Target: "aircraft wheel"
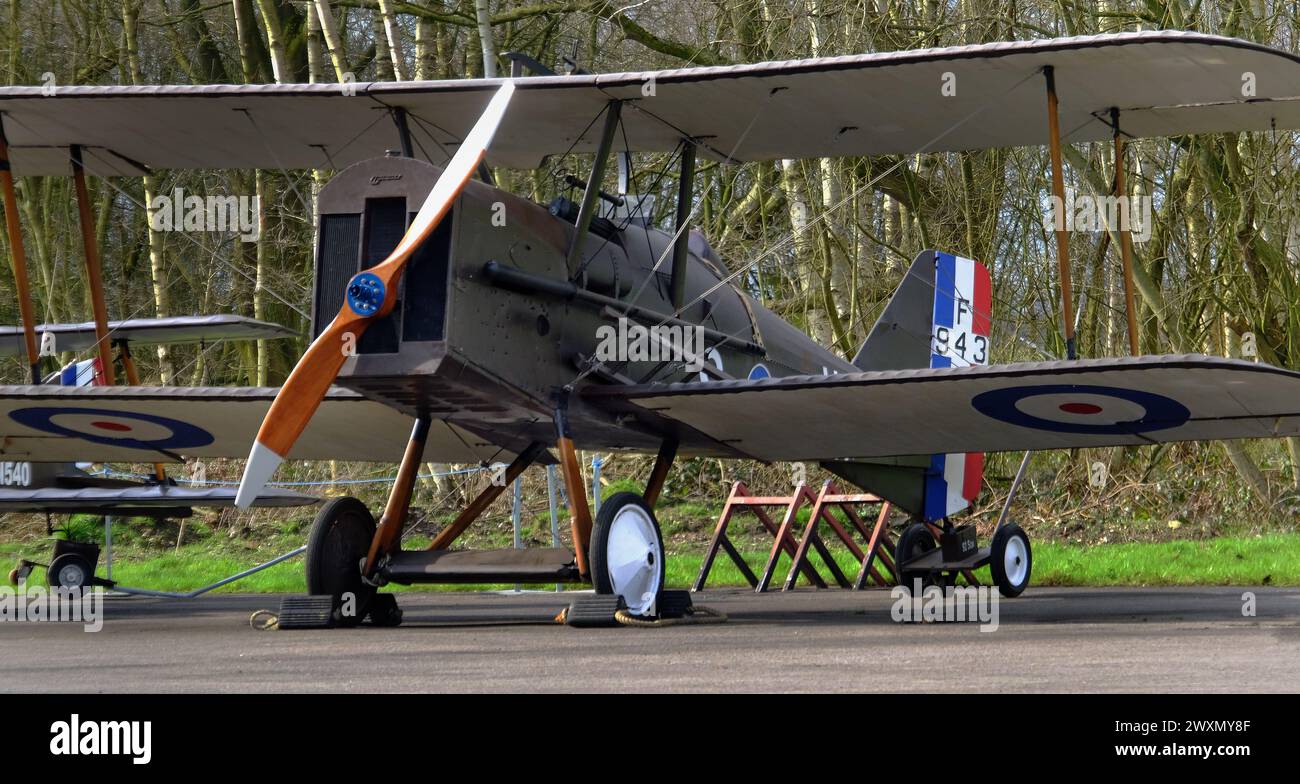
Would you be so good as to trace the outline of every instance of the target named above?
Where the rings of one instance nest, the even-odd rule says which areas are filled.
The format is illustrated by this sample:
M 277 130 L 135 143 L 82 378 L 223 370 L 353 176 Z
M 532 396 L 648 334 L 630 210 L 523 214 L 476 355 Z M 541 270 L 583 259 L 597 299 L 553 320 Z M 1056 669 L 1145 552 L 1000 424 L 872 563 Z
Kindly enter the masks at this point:
M 89 561 L 80 555 L 73 553 L 65 553 L 52 561 L 47 569 L 47 582 L 51 587 L 72 588 L 82 588 L 88 586 L 93 578 L 93 566 Z
M 355 626 L 361 623 L 377 588 L 362 581 L 361 569 L 376 530 L 376 525 L 372 515 L 362 502 L 352 497 L 341 497 L 329 501 L 318 513 L 309 534 L 305 560 L 307 592 L 313 595 L 330 595 L 334 597 L 336 626 Z
M 1020 527 L 1013 523 L 1006 523 L 997 530 L 992 540 L 990 550 L 990 567 L 993 579 L 1003 596 L 1010 598 L 1020 595 L 1029 584 L 1032 570 L 1032 552 L 1028 537 Z
M 900 569 L 899 584 L 912 591 L 915 579 L 920 579 L 923 588 L 935 585 L 936 575 L 932 572 L 903 570 L 901 565 L 905 562 L 936 549 L 938 545 L 929 527 L 923 523 L 916 522 L 907 526 L 899 537 L 895 551 L 895 564 Z
M 619 492 L 602 503 L 594 525 L 589 561 L 596 594 L 621 595 L 628 610 L 635 615 L 645 616 L 653 614 L 665 581 L 665 568 L 662 537 L 654 513 L 639 494 L 631 492 Z

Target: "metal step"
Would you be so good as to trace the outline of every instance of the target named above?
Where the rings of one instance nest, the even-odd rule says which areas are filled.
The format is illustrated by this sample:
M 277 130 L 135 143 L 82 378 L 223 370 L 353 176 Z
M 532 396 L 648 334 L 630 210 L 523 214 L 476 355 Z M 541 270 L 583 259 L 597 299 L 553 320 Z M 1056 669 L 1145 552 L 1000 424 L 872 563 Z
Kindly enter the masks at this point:
M 957 561 L 945 561 L 942 550 L 938 548 L 925 553 L 900 565 L 900 569 L 904 571 L 955 571 L 979 568 L 988 562 L 990 557 L 990 548 L 986 546 L 979 548 L 964 559 Z
M 380 571 L 381 576 L 391 582 L 401 584 L 430 583 L 548 583 L 581 581 L 573 554 L 566 548 L 531 548 L 481 551 L 462 550 L 404 551 L 395 554 Z

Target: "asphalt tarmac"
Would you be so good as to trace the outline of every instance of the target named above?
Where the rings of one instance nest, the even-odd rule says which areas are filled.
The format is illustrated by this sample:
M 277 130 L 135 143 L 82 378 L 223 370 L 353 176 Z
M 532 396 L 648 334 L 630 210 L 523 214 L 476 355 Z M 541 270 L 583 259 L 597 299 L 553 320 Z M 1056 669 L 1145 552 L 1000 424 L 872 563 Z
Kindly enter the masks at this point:
M 657 628 L 574 629 L 551 622 L 570 597 L 556 594 L 400 593 L 405 622 L 400 628 L 303 631 L 251 629 L 248 618 L 254 609 L 279 607 L 279 595 L 210 595 L 191 600 L 107 597 L 102 630 L 90 634 L 74 623 L 0 622 L 0 691 L 147 692 L 561 692 L 829 691 L 1084 692 L 1300 691 L 1300 589 L 1238 588 L 1077 589 L 1031 588 L 1022 597 L 999 602 L 996 631 L 974 623 L 898 623 L 888 591 L 800 591 L 759 595 L 740 590 L 706 591 L 695 600 L 729 614 L 726 624 Z M 1255 616 L 1243 616 L 1243 594 L 1253 592 Z

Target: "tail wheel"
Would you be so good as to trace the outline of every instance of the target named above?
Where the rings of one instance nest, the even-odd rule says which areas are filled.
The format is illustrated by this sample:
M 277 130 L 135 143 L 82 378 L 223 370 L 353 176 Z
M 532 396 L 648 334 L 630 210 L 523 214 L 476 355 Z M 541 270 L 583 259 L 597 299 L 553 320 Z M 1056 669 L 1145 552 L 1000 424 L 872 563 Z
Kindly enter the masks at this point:
M 990 567 L 993 579 L 1003 596 L 1010 598 L 1020 595 L 1029 584 L 1032 571 L 1032 552 L 1027 534 L 1015 523 L 1004 523 L 995 533 L 990 546 Z
M 363 581 L 361 571 L 376 529 L 376 524 L 370 512 L 362 502 L 352 496 L 330 500 L 318 513 L 309 534 L 305 562 L 308 594 L 333 596 L 337 626 L 356 626 L 363 620 L 377 589 Z
M 917 570 L 913 571 L 906 570 L 902 564 L 936 549 L 938 545 L 930 528 L 923 523 L 917 522 L 907 526 L 899 537 L 895 550 L 895 563 L 899 571 L 899 584 L 912 591 L 915 579 L 921 580 L 923 588 L 935 584 L 935 577 L 931 572 Z
M 84 588 L 92 583 L 94 568 L 90 562 L 79 554 L 71 553 L 66 553 L 54 559 L 47 569 L 47 582 L 51 587 L 72 588 Z
M 665 568 L 662 537 L 654 513 L 638 493 L 620 492 L 603 501 L 594 526 L 590 554 L 590 567 L 596 594 L 621 595 L 629 612 L 635 615 L 647 616 L 655 614 L 658 599 L 665 581 Z

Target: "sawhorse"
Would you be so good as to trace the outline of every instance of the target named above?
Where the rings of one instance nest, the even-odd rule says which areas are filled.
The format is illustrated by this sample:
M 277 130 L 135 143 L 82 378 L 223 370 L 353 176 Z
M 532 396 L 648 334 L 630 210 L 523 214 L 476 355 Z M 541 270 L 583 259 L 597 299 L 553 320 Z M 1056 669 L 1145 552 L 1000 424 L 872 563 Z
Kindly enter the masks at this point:
M 783 552 L 794 558 L 799 546 L 790 532 L 798 511 L 805 501 L 815 500 L 805 485 L 800 484 L 794 496 L 752 496 L 744 482 L 735 482 L 724 506 L 698 576 L 692 588 L 693 592 L 703 590 L 719 550 L 724 550 L 750 585 L 758 592 L 765 592 L 770 584 L 778 560 Z M 735 512 L 750 509 L 774 539 L 771 551 L 761 579 L 753 573 L 727 535 L 727 528 Z M 820 540 L 816 537 L 810 542 L 841 587 L 849 587 L 848 581 Z M 809 562 L 805 554 L 797 568 L 818 588 L 828 588 L 827 584 Z M 780 525 L 774 522 L 763 507 L 785 507 L 786 511 Z
M 897 585 L 897 571 L 892 554 L 895 546 L 888 533 L 887 523 L 891 508 L 890 503 L 873 494 L 865 493 L 844 494 L 839 492 L 834 483 L 828 480 L 823 485 L 814 502 L 782 590 L 791 590 L 797 582 L 800 566 L 806 563 L 809 545 L 817 545 L 820 541 L 818 528 L 822 519 L 828 524 L 839 539 L 854 555 L 861 565 L 853 586 L 853 590 L 863 590 L 869 578 L 879 586 Z M 866 504 L 880 504 L 881 508 L 874 526 L 869 530 L 855 507 Z M 866 550 L 859 547 L 849 532 L 831 513 L 832 508 L 839 508 L 866 543 Z M 876 559 L 889 575 L 888 580 L 875 566 Z

